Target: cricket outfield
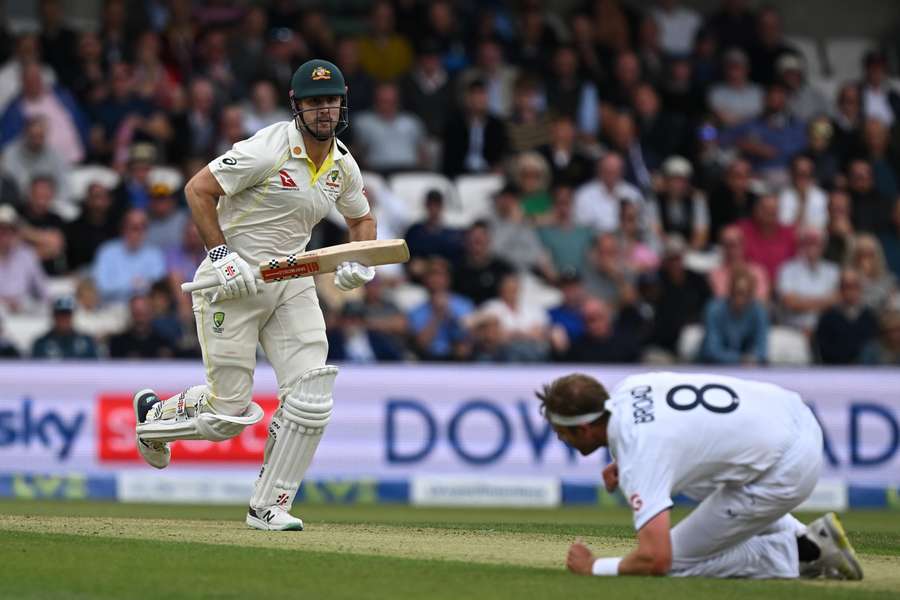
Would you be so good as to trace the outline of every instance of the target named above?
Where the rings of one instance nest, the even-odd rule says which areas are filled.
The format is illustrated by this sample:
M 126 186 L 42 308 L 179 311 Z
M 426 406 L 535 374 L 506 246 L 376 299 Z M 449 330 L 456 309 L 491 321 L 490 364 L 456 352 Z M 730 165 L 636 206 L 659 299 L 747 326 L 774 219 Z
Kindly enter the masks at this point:
M 372 599 L 573 598 L 590 597 L 691 599 L 706 598 L 896 598 L 900 592 L 900 511 L 854 511 L 841 516 L 863 562 L 867 577 L 862 583 L 787 581 L 690 580 L 663 578 L 581 578 L 564 572 L 562 565 L 568 543 L 580 536 L 597 552 L 612 555 L 625 553 L 634 539 L 627 510 L 584 507 L 551 510 L 445 509 L 384 505 L 299 505 L 294 512 L 306 520 L 307 531 L 274 533 L 251 530 L 243 525 L 244 508 L 71 502 L 0 501 L 0 598 L 242 598 L 282 596 L 323 599 L 339 598 Z

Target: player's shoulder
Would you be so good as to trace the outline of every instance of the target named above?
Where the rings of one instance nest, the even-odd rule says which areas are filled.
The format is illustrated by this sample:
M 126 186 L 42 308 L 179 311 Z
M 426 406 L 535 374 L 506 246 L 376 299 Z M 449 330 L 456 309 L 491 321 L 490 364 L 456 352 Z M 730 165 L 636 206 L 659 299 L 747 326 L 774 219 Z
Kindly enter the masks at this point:
M 342 170 L 349 175 L 361 177 L 361 170 L 356 161 L 345 144 L 340 140 L 335 137 L 335 146 L 339 159 L 337 162 Z

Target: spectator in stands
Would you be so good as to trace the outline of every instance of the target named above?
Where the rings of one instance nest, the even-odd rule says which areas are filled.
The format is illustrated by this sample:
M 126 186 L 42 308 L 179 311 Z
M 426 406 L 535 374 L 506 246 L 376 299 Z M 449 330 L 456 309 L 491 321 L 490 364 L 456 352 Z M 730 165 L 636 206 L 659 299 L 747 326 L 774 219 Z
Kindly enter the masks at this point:
M 38 308 L 45 302 L 47 296 L 45 275 L 37 255 L 33 248 L 19 239 L 19 217 L 10 205 L 0 205 L 0 304 L 6 311 L 11 313 L 28 312 Z
M 32 179 L 22 211 L 21 236 L 34 247 L 42 261 L 43 270 L 50 275 L 59 275 L 67 272 L 65 249 L 64 222 L 59 215 L 52 211 L 53 200 L 56 195 L 55 183 L 53 179 L 39 174 Z
M 360 63 L 360 53 L 359 40 L 351 37 L 346 37 L 339 40 L 336 47 L 337 58 L 336 62 L 340 67 L 341 71 L 344 76 L 345 82 L 353 95 L 352 105 L 354 110 L 364 111 L 372 108 L 376 82 L 366 71 Z M 405 103 L 407 98 L 404 93 L 403 98 Z
M 817 229 L 806 226 L 799 229 L 798 236 L 798 255 L 784 264 L 779 271 L 776 286 L 776 291 L 780 301 L 782 323 L 800 330 L 807 334 L 812 332 L 821 313 L 837 301 L 840 273 L 839 265 L 822 259 L 824 248 L 824 238 L 822 233 Z
M 171 288 L 167 280 L 163 279 L 153 283 L 148 294 L 152 315 L 151 327 L 161 338 L 166 339 L 174 348 L 179 345 L 184 335 L 184 325 L 179 317 Z M 189 320 L 193 326 L 193 314 Z
M 486 221 L 475 221 L 466 232 L 464 242 L 464 253 L 462 259 L 453 265 L 452 278 L 452 290 L 478 305 L 489 299 L 498 296 L 500 282 L 505 275 L 514 272 L 514 267 L 504 260 L 493 254 L 490 226 Z
M 272 80 L 278 90 L 289 89 L 292 76 L 298 64 L 302 64 L 308 56 L 306 47 L 301 36 L 287 25 L 270 28 L 263 65 L 257 77 Z M 206 94 L 204 89 L 204 100 Z
M 748 49 L 751 65 L 751 78 L 765 86 L 774 82 L 776 78 L 776 66 L 779 58 L 788 53 L 798 54 L 797 50 L 785 41 L 783 35 L 781 15 L 774 6 L 769 5 L 762 8 L 757 15 L 756 40 Z
M 179 86 L 179 82 L 173 70 L 162 61 L 162 44 L 159 34 L 154 31 L 144 31 L 139 36 L 135 45 L 133 70 L 134 90 L 137 96 L 149 104 L 169 109 L 173 108 L 174 96 Z
M 662 175 L 654 199 L 649 208 L 652 215 L 652 221 L 659 223 L 663 231 L 672 234 L 678 234 L 684 239 L 689 241 L 690 249 L 703 250 L 708 242 L 710 218 L 709 209 L 706 198 L 702 192 L 692 187 L 693 167 L 687 159 L 681 156 L 669 156 L 662 165 Z
M 679 56 L 687 56 L 691 51 L 696 33 L 701 24 L 700 15 L 692 9 L 684 6 L 677 0 L 660 0 L 657 5 L 649 12 L 658 25 L 660 30 L 661 46 L 668 55 Z
M 574 204 L 572 188 L 565 185 L 556 185 L 553 190 L 553 204 L 552 211 L 537 229 L 538 237 L 550 256 L 555 270 L 559 273 L 569 273 L 580 274 L 585 270 L 587 252 L 591 245 L 594 235 L 591 227 L 575 224 L 573 217 L 573 208 Z
M 887 57 L 882 51 L 868 51 L 863 60 L 864 76 L 863 80 L 859 85 L 862 111 L 866 118 L 881 121 L 886 127 L 891 127 L 900 114 L 900 94 L 890 85 L 887 75 Z
M 897 279 L 900 280 L 900 200 L 894 202 L 891 221 L 888 227 L 879 234 L 878 238 L 884 253 L 887 266 Z
M 225 153 L 232 148 L 234 144 L 247 138 L 253 134 L 245 130 L 244 125 L 244 115 L 243 110 L 239 105 L 233 104 L 224 107 L 219 114 L 218 137 L 215 146 L 214 152 L 218 155 Z
M 488 96 L 485 81 L 476 79 L 466 86 L 462 112 L 448 118 L 442 138 L 444 142 L 442 171 L 447 175 L 453 177 L 463 173 L 481 173 L 493 170 L 497 170 L 508 149 L 508 141 L 505 126 L 502 121 L 488 112 Z
M 583 304 L 582 315 L 586 325 L 585 332 L 582 336 L 572 341 L 568 348 L 557 348 L 561 360 L 565 362 L 588 363 L 624 363 L 635 362 L 638 358 L 640 350 L 637 340 L 616 321 L 613 311 L 608 303 L 596 298 L 589 298 Z
M 862 232 L 877 233 L 890 223 L 893 200 L 882 196 L 875 186 L 872 164 L 864 160 L 853 160 L 848 167 L 848 190 L 850 194 L 851 210 L 853 224 L 856 230 Z
M 489 220 L 491 233 L 493 255 L 513 266 L 519 272 L 534 271 L 549 281 L 555 280 L 556 274 L 549 256 L 541 243 L 536 231 L 525 219 L 518 188 L 507 186 L 494 195 L 494 211 Z
M 355 119 L 354 128 L 354 152 L 366 168 L 380 172 L 417 169 L 428 164 L 425 129 L 421 121 L 414 114 L 400 110 L 399 90 L 394 83 L 380 83 L 375 90 L 374 106 L 372 112 L 364 112 Z
M 41 63 L 40 45 L 38 37 L 33 34 L 27 33 L 19 36 L 15 42 L 14 54 L 0 68 L 0 114 L 4 113 L 9 106 L 22 92 L 23 73 L 28 65 L 37 65 L 42 80 L 45 86 L 50 87 L 56 83 L 56 75 L 52 67 Z
M 181 243 L 186 225 L 190 219 L 186 209 L 179 206 L 174 190 L 168 182 L 159 180 L 153 182 L 151 177 L 150 198 L 147 214 L 149 221 L 146 239 L 148 243 L 156 246 L 164 251 L 168 248 L 175 247 Z
M 586 327 L 582 311 L 582 306 L 588 297 L 581 283 L 580 277 L 576 273 L 568 272 L 561 275 L 557 285 L 562 297 L 561 303 L 550 309 L 548 315 L 551 324 L 550 335 L 551 344 L 554 348 L 567 347 L 570 342 L 579 338 L 584 332 Z
M 581 70 L 588 79 L 595 81 L 602 81 L 607 75 L 605 50 L 597 42 L 596 38 L 598 32 L 594 29 L 591 17 L 583 12 L 576 11 L 572 15 L 569 23 L 572 36 L 571 43 L 577 54 Z
M 0 317 L 0 359 L 12 359 L 19 358 L 20 354 L 16 346 L 3 335 L 3 324 L 2 317 Z
M 366 320 L 364 307 L 359 302 L 346 302 L 342 308 L 338 327 L 329 327 L 328 334 L 328 359 L 353 363 L 391 362 L 403 359 L 402 346 L 398 345 L 395 340 L 383 333 L 369 327 Z
M 650 344 L 667 353 L 667 362 L 671 362 L 676 354 L 678 341 L 682 330 L 686 325 L 699 322 L 702 317 L 704 308 L 712 295 L 706 280 L 702 275 L 686 268 L 684 264 L 684 255 L 688 247 L 683 237 L 676 232 L 666 237 L 661 266 L 651 281 L 647 299 L 653 308 L 654 318 Z
M 805 124 L 792 117 L 787 111 L 787 98 L 785 89 L 781 84 L 773 83 L 766 90 L 763 114 L 740 125 L 723 137 L 723 142 L 726 146 L 733 143 L 751 163 L 754 169 L 773 183 L 780 184 L 787 181 L 787 173 L 790 159 L 806 147 L 806 137 Z
M 657 233 L 650 227 L 644 225 L 637 205 L 627 201 L 621 201 L 620 206 L 619 226 L 618 235 L 622 258 L 626 264 L 628 269 L 639 274 L 645 273 L 656 269 L 659 264 L 659 256 L 658 251 L 660 244 Z
M 709 284 L 716 297 L 723 298 L 727 296 L 733 273 L 739 270 L 747 270 L 754 279 L 754 288 L 757 300 L 764 305 L 768 305 L 770 298 L 770 287 L 768 277 L 762 266 L 747 260 L 744 247 L 744 235 L 741 229 L 734 224 L 723 229 L 720 235 L 720 245 L 722 250 L 721 264 L 709 272 Z
M 409 327 L 407 316 L 391 301 L 386 298 L 385 289 L 385 277 L 380 274 L 364 287 L 361 305 L 366 328 L 371 331 L 387 337 L 395 347 L 402 348 L 406 345 L 409 332 Z
M 622 158 L 624 166 L 623 177 L 626 182 L 644 192 L 649 192 L 652 186 L 651 170 L 659 165 L 653 164 L 649 155 L 638 136 L 635 121 L 631 114 L 624 112 L 611 114 L 606 120 L 608 134 L 609 148 Z
M 594 161 L 576 145 L 576 131 L 574 119 L 569 114 L 559 113 L 553 117 L 550 128 L 550 142 L 538 148 L 538 152 L 543 156 L 550 166 L 553 185 L 579 186 L 590 179 L 594 166 Z
M 624 48 L 616 52 L 612 65 L 612 75 L 611 84 L 608 88 L 604 88 L 602 100 L 604 104 L 604 111 L 600 118 L 603 119 L 616 112 L 624 112 L 630 110 L 634 93 L 637 87 L 644 82 L 644 78 L 640 61 L 637 55 L 629 49 Z
M 720 124 L 726 127 L 732 127 L 752 119 L 762 113 L 764 102 L 763 90 L 757 85 L 749 80 L 749 61 L 745 52 L 737 48 L 731 48 L 724 56 L 723 60 L 724 80 L 712 86 L 709 90 L 707 102 Z
M 725 176 L 720 184 L 715 187 L 710 196 L 709 202 L 710 214 L 710 238 L 715 239 L 719 237 L 722 228 L 750 215 L 754 206 L 757 202 L 758 196 L 751 188 L 751 181 L 752 169 L 749 162 L 739 158 L 732 161 L 728 166 Z
M 291 119 L 290 115 L 283 105 L 272 82 L 267 80 L 259 80 L 253 84 L 250 96 L 250 101 L 246 103 L 243 113 L 243 129 L 250 135 L 274 123 Z
M 413 70 L 400 81 L 400 95 L 406 108 L 421 120 L 429 137 L 438 140 L 443 132 L 444 123 L 454 104 L 454 94 L 449 73 L 441 62 L 439 42 L 433 38 L 426 38 L 420 45 Z
M 610 233 L 605 233 L 597 236 L 591 249 L 586 267 L 582 275 L 584 285 L 589 294 L 602 300 L 614 306 L 619 306 L 630 303 L 635 294 L 634 285 L 636 281 L 636 275 L 630 268 L 624 259 L 619 241 L 616 234 Z
M 794 53 L 786 53 L 779 56 L 776 67 L 779 76 L 778 80 L 785 88 L 787 95 L 787 104 L 788 112 L 799 121 L 805 124 L 817 116 L 829 115 L 829 105 L 823 94 L 806 80 L 803 57 Z
M 862 133 L 862 158 L 868 161 L 872 167 L 874 181 L 876 190 L 882 197 L 891 199 L 895 198 L 900 190 L 900 180 L 898 176 L 897 166 L 900 162 L 900 157 L 890 139 L 891 133 L 889 127 L 879 120 L 871 118 L 867 118 L 864 123 Z
M 890 309 L 881 314 L 879 321 L 879 336 L 871 340 L 864 346 L 860 358 L 860 363 L 868 365 L 889 365 L 900 366 L 900 310 Z
M 321 5 L 307 7 L 303 12 L 302 18 L 295 21 L 295 26 L 299 31 L 307 47 L 310 56 L 320 57 L 325 56 L 330 57 L 335 56 L 336 49 L 335 42 L 335 33 L 333 27 L 334 20 L 327 15 Z
M 665 75 L 667 56 L 660 44 L 660 33 L 658 24 L 651 16 L 645 14 L 640 20 L 636 34 L 635 50 L 640 62 L 644 81 L 657 89 L 661 85 Z
M 744 236 L 745 252 L 748 260 L 757 263 L 765 269 L 770 283 L 775 282 L 779 268 L 796 253 L 795 227 L 779 224 L 778 219 L 778 198 L 770 193 L 759 198 L 754 207 L 752 216 L 737 222 Z
M 471 315 L 469 327 L 472 344 L 471 361 L 479 363 L 503 363 L 516 362 L 517 360 L 509 351 L 510 346 L 505 340 L 500 319 L 496 314 L 481 310 Z
M 836 190 L 829 193 L 828 206 L 828 223 L 826 231 L 826 241 L 824 258 L 839 264 L 843 264 L 848 256 L 855 232 L 851 217 L 850 196 L 846 191 Z
M 408 315 L 410 328 L 416 353 L 424 360 L 440 360 L 463 359 L 467 357 L 470 351 L 468 335 L 464 320 L 473 312 L 473 305 L 471 300 L 450 291 L 450 268 L 447 262 L 440 258 L 432 258 L 428 264 L 424 280 L 428 295 L 427 301 L 413 309 Z
M 100 297 L 92 279 L 86 277 L 79 280 L 76 286 L 75 295 L 76 306 L 73 319 L 75 330 L 90 336 L 100 342 L 105 342 L 111 335 L 121 333 L 126 329 L 128 322 L 128 308 L 123 304 L 101 305 Z
M 536 362 L 546 359 L 549 349 L 548 337 L 549 321 L 546 311 L 541 307 L 531 303 L 521 296 L 519 275 L 507 274 L 501 279 L 498 297 L 484 302 L 478 313 L 492 314 L 499 319 L 502 338 L 505 342 L 506 352 L 510 360 L 517 362 Z
M 637 21 L 637 16 L 632 8 L 619 0 L 604 0 L 593 3 L 589 10 L 590 20 L 587 25 L 593 30 L 595 43 L 600 47 L 602 52 L 608 55 L 629 48 L 631 27 Z
M 684 115 L 692 122 L 705 110 L 706 101 L 701 88 L 694 80 L 692 64 L 687 58 L 677 58 L 669 61 L 667 70 L 660 88 L 663 108 L 666 112 Z
M 47 119 L 39 114 L 27 118 L 23 134 L 4 149 L 2 160 L 2 171 L 16 182 L 19 195 L 26 195 L 32 180 L 39 175 L 54 179 L 58 196 L 54 201 L 58 205 L 67 199 L 68 165 L 60 153 L 47 144 Z
M 371 77 L 380 82 L 385 82 L 397 79 L 409 71 L 413 62 L 413 50 L 408 39 L 396 32 L 394 9 L 392 3 L 385 0 L 374 2 L 370 12 L 369 33 L 359 39 L 359 53 L 361 66 Z
M 699 356 L 701 362 L 713 364 L 748 365 L 759 365 L 767 363 L 767 352 L 769 320 L 764 306 L 755 299 L 754 277 L 747 270 L 736 270 L 732 274 L 727 298 L 710 300 L 704 312 L 704 322 L 705 330 Z
M 847 264 L 858 273 L 862 291 L 862 303 L 876 311 L 883 309 L 893 298 L 897 291 L 897 280 L 887 267 L 883 251 L 876 237 L 870 234 L 858 234 L 851 245 Z
M 840 300 L 822 314 L 816 328 L 814 341 L 818 357 L 824 364 L 853 364 L 859 362 L 861 353 L 866 344 L 877 336 L 878 328 L 877 320 L 874 311 L 863 303 L 862 294 L 862 283 L 859 275 L 854 269 L 845 269 L 840 276 Z
M 783 188 L 779 196 L 779 222 L 784 225 L 799 227 L 804 226 L 814 228 L 822 231 L 827 227 L 828 213 L 827 207 L 828 201 L 825 191 L 817 184 L 815 166 L 811 158 L 802 154 L 798 154 L 791 161 L 791 184 Z
M 834 126 L 828 117 L 821 116 L 812 119 L 809 125 L 807 134 L 809 143 L 806 153 L 814 163 L 815 169 L 815 180 L 828 191 L 836 185 L 836 180 L 840 175 L 840 161 L 833 144 L 834 134 Z
M 109 343 L 109 350 L 110 358 L 117 359 L 159 359 L 174 358 L 175 350 L 171 341 L 159 335 L 153 328 L 153 313 L 150 301 L 146 295 L 136 294 L 129 299 L 130 325 L 126 331 L 120 334 L 112 336 Z
M 487 113 L 504 120 L 511 114 L 513 106 L 513 92 L 514 84 L 519 73 L 518 68 L 508 65 L 505 61 L 503 49 L 498 39 L 489 38 L 483 40 L 478 44 L 476 52 L 476 61 L 474 65 L 466 69 L 460 74 L 458 83 L 460 91 L 467 91 L 473 82 L 480 81 L 484 83 L 487 100 Z
M 600 121 L 598 87 L 589 79 L 584 77 L 580 70 L 578 53 L 574 47 L 565 45 L 557 48 L 553 55 L 552 76 L 544 79 L 546 103 L 558 115 L 566 115 L 573 120 L 579 136 L 594 139 L 599 131 Z
M 747 0 L 722 0 L 718 11 L 712 14 L 707 21 L 707 26 L 721 45 L 732 44 L 738 47 L 747 48 L 754 44 L 756 33 L 756 22 L 752 9 L 747 6 Z
M 238 25 L 239 29 L 230 41 L 230 59 L 236 78 L 240 81 L 249 82 L 259 75 L 265 57 L 266 35 L 269 27 L 267 11 L 264 6 L 252 5 L 247 8 L 246 14 Z
M 48 145 L 56 150 L 69 164 L 81 162 L 85 155 L 85 140 L 87 136 L 87 120 L 71 95 L 64 89 L 47 87 L 42 79 L 41 66 L 36 63 L 27 63 L 22 68 L 22 93 L 14 98 L 0 118 L 0 144 L 5 145 L 24 131 L 27 117 L 42 116 L 46 119 L 48 136 L 47 141 Z
M 576 223 L 592 227 L 595 231 L 602 232 L 614 231 L 618 226 L 619 202 L 623 200 L 642 203 L 643 197 L 638 189 L 624 180 L 624 163 L 621 155 L 615 152 L 608 152 L 597 161 L 596 177 L 578 188 L 574 195 Z
M 718 40 L 709 29 L 701 28 L 697 33 L 694 43 L 694 48 L 691 58 L 691 69 L 694 82 L 702 91 L 707 92 L 714 82 L 719 82 L 722 66 L 721 54 L 723 49 L 735 47 L 742 48 L 730 40 Z M 704 101 L 703 105 L 704 111 L 708 106 L 708 93 L 704 93 Z
M 549 142 L 550 138 L 550 118 L 539 92 L 539 85 L 537 80 L 533 75 L 525 73 L 518 76 L 513 87 L 513 106 L 509 117 L 505 122 L 510 144 L 510 150 L 515 153 L 533 150 Z
M 100 100 L 108 78 L 107 65 L 104 59 L 102 44 L 97 33 L 88 31 L 79 33 L 76 52 L 78 62 L 72 75 L 77 75 L 76 79 L 67 85 L 83 108 L 89 112 L 92 105 Z
M 206 258 L 207 253 L 202 240 L 193 221 L 189 219 L 185 224 L 179 244 L 165 248 L 164 252 L 165 258 L 165 268 L 170 277 L 175 279 L 178 283 L 192 280 L 198 266 Z
M 549 23 L 552 13 L 545 13 L 545 8 L 538 2 L 524 3 L 519 16 L 519 28 L 520 36 L 516 44 L 514 62 L 525 71 L 535 73 L 545 73 L 549 71 L 550 61 L 559 44 L 559 40 L 556 29 Z
M 204 78 L 194 77 L 189 86 L 189 96 L 186 114 L 186 121 L 189 134 L 189 155 L 209 156 L 213 151 L 216 141 L 217 118 L 215 89 L 211 81 Z
M 88 185 L 86 196 L 82 204 L 82 212 L 75 221 L 66 224 L 64 228 L 67 266 L 69 270 L 74 271 L 92 263 L 97 250 L 101 244 L 115 237 L 119 229 L 119 225 L 112 212 L 112 198 L 108 189 L 102 183 L 94 182 Z
M 437 42 L 441 62 L 451 75 L 455 74 L 461 69 L 468 65 L 469 59 L 466 54 L 466 49 L 464 24 L 455 11 L 455 6 L 447 0 L 439 0 L 428 3 L 426 20 L 425 35 Z
M 848 83 L 841 86 L 836 97 L 836 109 L 834 113 L 835 136 L 834 143 L 835 150 L 842 161 L 847 159 L 856 148 L 859 133 L 862 127 L 863 119 L 862 103 L 859 89 L 854 83 Z
M 124 302 L 137 294 L 146 293 L 152 283 L 165 275 L 165 260 L 161 250 L 147 242 L 146 237 L 148 222 L 146 214 L 138 209 L 130 209 L 122 219 L 121 237 L 106 242 L 99 247 L 92 271 L 93 278 L 104 302 Z
M 688 151 L 687 132 L 688 125 L 685 115 L 663 111 L 659 96 L 653 87 L 648 84 L 641 84 L 635 90 L 633 101 L 635 112 L 635 118 L 640 142 L 646 162 L 646 168 L 652 171 L 658 170 L 665 158 L 671 155 Z
M 152 108 L 151 103 L 138 95 L 131 67 L 127 63 L 119 62 L 110 67 L 110 76 L 109 91 L 103 100 L 96 104 L 91 112 L 92 127 L 91 136 L 92 151 L 101 156 L 111 156 L 115 149 L 116 137 L 120 132 L 120 128 L 127 125 L 130 120 L 146 118 L 150 115 Z
M 405 235 L 411 258 L 409 265 L 409 270 L 413 277 L 417 278 L 424 274 L 425 259 L 435 256 L 443 258 L 451 264 L 455 264 L 461 258 L 463 250 L 463 236 L 460 230 L 446 226 L 443 221 L 444 203 L 445 199 L 441 191 L 433 189 L 427 192 L 424 200 L 425 214 L 424 220 L 414 224 L 407 230 Z
M 525 217 L 529 219 L 538 219 L 551 208 L 552 200 L 549 191 L 551 180 L 550 168 L 544 158 L 536 152 L 529 151 L 518 154 L 512 161 L 510 177 L 513 186 L 518 190 L 521 197 L 520 202 Z
M 75 300 L 69 297 L 61 297 L 54 302 L 53 307 L 52 328 L 34 342 L 32 350 L 32 358 L 40 360 L 87 360 L 99 358 L 99 353 L 95 341 L 89 336 L 75 330 L 73 324 L 73 313 L 75 309 Z
M 129 151 L 127 170 L 113 194 L 115 199 L 114 204 L 114 213 L 120 217 L 127 209 L 132 208 L 146 210 L 150 201 L 150 186 L 149 175 L 157 160 L 157 151 L 153 145 L 145 143 L 137 143 L 132 146 Z

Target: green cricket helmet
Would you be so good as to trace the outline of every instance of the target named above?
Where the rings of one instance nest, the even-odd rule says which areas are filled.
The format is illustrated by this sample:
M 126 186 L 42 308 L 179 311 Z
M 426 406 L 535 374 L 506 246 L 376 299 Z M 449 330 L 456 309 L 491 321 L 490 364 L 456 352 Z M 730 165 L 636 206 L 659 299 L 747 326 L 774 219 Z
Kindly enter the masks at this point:
M 324 141 L 343 132 L 349 125 L 347 94 L 345 81 L 342 73 L 338 67 L 329 61 L 318 59 L 313 59 L 302 64 L 295 72 L 291 80 L 290 101 L 292 115 L 298 130 L 304 129 L 311 135 L 320 141 Z M 311 109 L 301 110 L 300 105 L 300 100 L 319 96 L 341 96 L 339 119 L 332 132 L 324 136 L 317 133 L 318 126 L 313 130 L 306 121 L 303 112 L 313 112 L 318 121 L 318 109 Z

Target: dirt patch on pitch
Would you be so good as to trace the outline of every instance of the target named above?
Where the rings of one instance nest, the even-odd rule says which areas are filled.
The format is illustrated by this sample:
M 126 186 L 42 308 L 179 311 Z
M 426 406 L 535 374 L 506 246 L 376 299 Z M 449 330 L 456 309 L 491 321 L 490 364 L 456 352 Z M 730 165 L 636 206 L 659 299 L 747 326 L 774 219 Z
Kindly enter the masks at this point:
M 572 540 L 564 535 L 498 532 L 488 529 L 450 529 L 353 524 L 314 523 L 304 532 L 262 532 L 248 529 L 242 523 L 217 521 L 83 517 L 60 517 L 0 515 L 0 530 L 166 541 L 175 541 L 272 549 L 320 551 L 419 559 L 430 559 L 562 569 L 566 550 Z M 843 585 L 849 589 L 900 590 L 900 557 L 863 555 L 866 579 L 862 584 L 834 582 L 804 582 L 812 585 Z M 597 552 L 608 555 L 622 555 L 632 547 L 633 542 L 586 536 L 583 540 Z

